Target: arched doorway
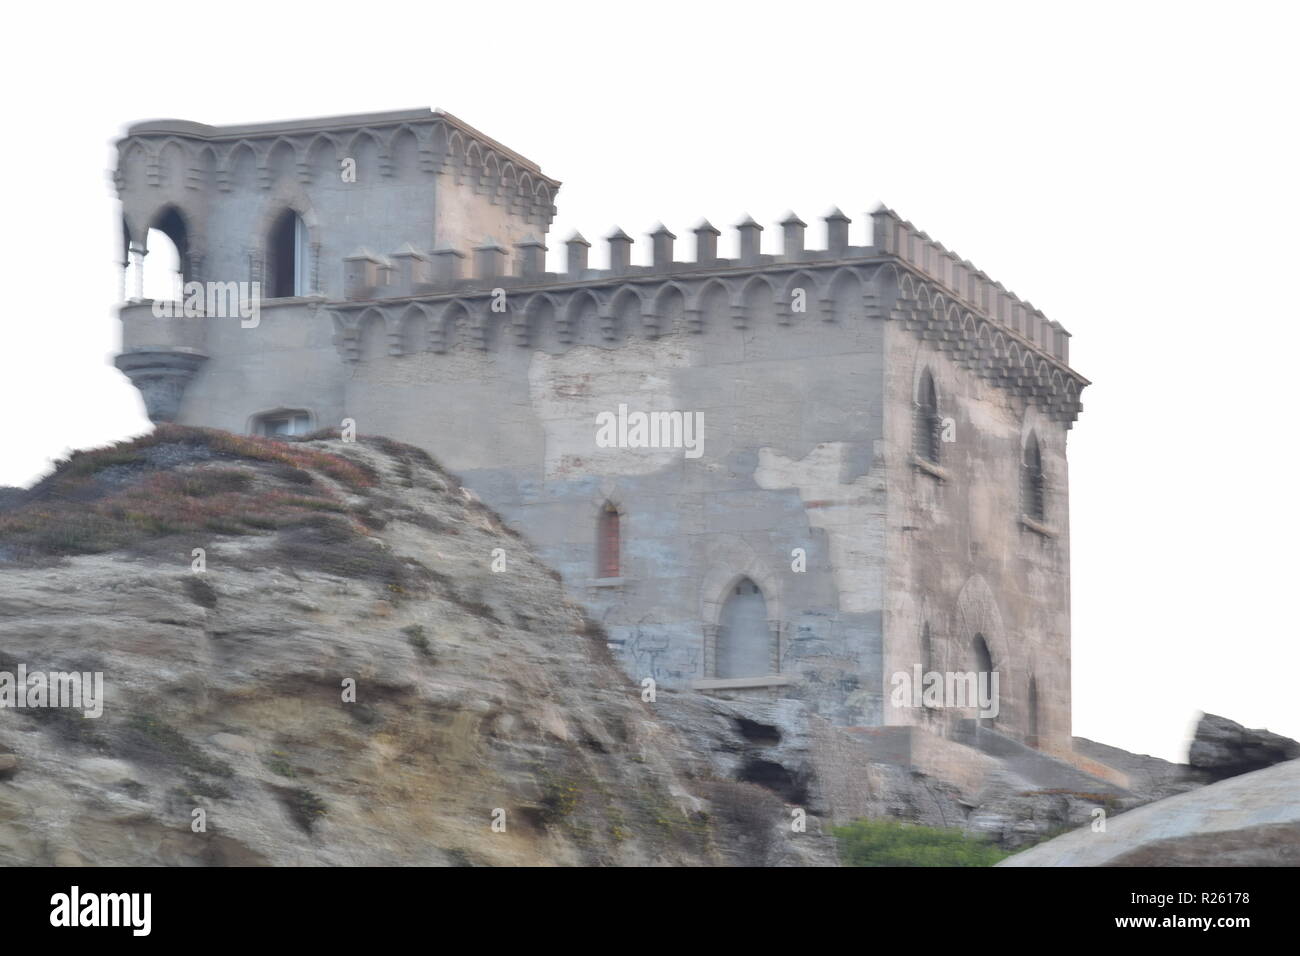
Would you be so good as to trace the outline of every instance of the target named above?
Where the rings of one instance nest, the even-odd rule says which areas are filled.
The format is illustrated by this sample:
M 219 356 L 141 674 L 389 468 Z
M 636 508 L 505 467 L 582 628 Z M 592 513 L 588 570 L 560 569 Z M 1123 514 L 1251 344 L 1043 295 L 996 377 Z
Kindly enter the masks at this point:
M 771 632 L 768 622 L 766 601 L 759 586 L 746 576 L 736 583 L 728 596 L 720 617 L 717 641 L 716 672 L 719 678 L 753 677 L 767 675 L 771 670 Z

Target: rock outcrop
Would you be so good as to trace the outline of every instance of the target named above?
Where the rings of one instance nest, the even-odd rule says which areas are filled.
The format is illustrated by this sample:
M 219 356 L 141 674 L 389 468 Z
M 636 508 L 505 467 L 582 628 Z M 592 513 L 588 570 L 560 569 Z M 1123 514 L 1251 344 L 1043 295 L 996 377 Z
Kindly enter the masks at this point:
M 801 833 L 790 826 L 801 783 L 745 765 L 734 775 L 715 773 L 657 713 L 672 702 L 647 703 L 610 657 L 603 635 L 564 596 L 558 581 L 521 540 L 422 452 L 381 440 L 274 442 L 166 426 L 144 440 L 73 458 L 0 515 L 0 672 L 100 672 L 104 682 L 102 717 L 64 708 L 0 708 L 0 864 L 834 864 L 834 846 L 814 812 Z
M 1205 713 L 1198 723 L 1189 752 L 1189 764 L 1206 775 L 1211 780 L 1221 780 L 1267 767 L 1300 757 L 1300 742 L 1263 730 L 1253 730 L 1221 716 Z
M 1252 772 L 1143 806 L 1108 820 L 1103 831 L 1087 826 L 1009 857 L 999 866 L 1221 866 L 1300 865 L 1300 761 L 1291 761 L 1266 769 Z
M 1205 776 L 1186 764 L 1178 764 L 1145 754 L 1137 754 L 1076 735 L 1072 742 L 1076 753 L 1123 773 L 1129 784 L 1128 789 L 1142 802 L 1151 802 L 1198 788 L 1206 783 Z

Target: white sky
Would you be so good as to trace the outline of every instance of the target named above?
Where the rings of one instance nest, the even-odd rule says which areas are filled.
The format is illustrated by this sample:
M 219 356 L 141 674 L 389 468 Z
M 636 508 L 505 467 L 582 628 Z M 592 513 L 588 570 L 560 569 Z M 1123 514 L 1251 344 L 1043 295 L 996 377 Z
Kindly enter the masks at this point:
M 865 212 L 881 200 L 1072 331 L 1072 364 L 1094 382 L 1070 441 L 1073 548 L 1074 732 L 1177 760 L 1200 708 L 1300 738 L 1300 645 L 1290 603 L 1300 530 L 1295 500 L 1294 385 L 1300 318 L 1286 288 L 1299 257 L 1296 7 L 1279 4 L 1051 4 L 661 3 L 303 5 L 257 3 L 13 6 L 0 72 L 7 94 L 0 171 L 6 190 L 3 271 L 11 299 L 0 363 L 0 484 L 28 484 L 58 455 L 147 430 L 138 392 L 109 364 L 120 332 L 114 314 L 119 223 L 109 182 L 110 142 L 129 121 L 167 116 L 219 124 L 439 105 L 532 159 L 564 182 L 551 235 L 551 268 L 560 268 L 564 239 L 576 227 L 593 243 L 593 265 L 604 266 L 604 237 L 616 223 L 637 239 L 633 261 L 649 261 L 645 233 L 661 219 L 679 236 L 679 258 L 693 249 L 689 228 L 703 215 L 722 229 L 726 256 L 744 212 L 765 224 L 765 251 L 779 248 L 778 218 L 791 207 L 810 223 L 809 246 L 822 246 L 821 214 L 836 204 L 852 217 L 853 242 L 866 242 Z

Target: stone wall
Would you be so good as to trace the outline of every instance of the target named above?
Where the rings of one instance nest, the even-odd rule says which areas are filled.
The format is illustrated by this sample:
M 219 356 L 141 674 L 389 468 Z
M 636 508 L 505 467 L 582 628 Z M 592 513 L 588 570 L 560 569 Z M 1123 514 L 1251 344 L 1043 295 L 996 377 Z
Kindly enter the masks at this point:
M 942 672 L 977 670 L 973 644 L 977 634 L 984 637 L 999 677 L 999 713 L 992 725 L 1021 739 L 1030 735 L 1029 680 L 1037 682 L 1039 744 L 1046 749 L 1070 750 L 1069 521 L 1065 423 L 1051 419 L 1012 393 L 955 364 L 949 352 L 941 351 L 895 322 L 887 327 L 887 393 L 885 428 L 890 493 L 885 548 L 890 557 L 885 588 L 886 673 L 910 672 L 918 662 Z M 926 368 L 934 376 L 940 418 L 950 420 L 949 441 L 939 441 L 939 468 L 919 464 L 913 445 L 917 385 Z M 1026 523 L 1021 495 L 1022 450 L 1031 431 L 1038 439 L 1044 470 L 1044 521 Z M 886 723 L 947 723 L 950 719 L 974 716 L 974 709 L 928 713 L 922 709 L 888 707 Z M 922 662 L 922 632 L 929 623 L 933 660 Z
M 781 693 L 816 698 L 822 711 L 850 724 L 880 720 L 880 616 L 884 490 L 877 450 L 881 438 L 882 322 L 864 317 L 860 305 L 832 324 L 807 314 L 783 327 L 759 304 L 744 330 L 731 325 L 724 297 L 705 305 L 702 333 L 678 332 L 647 340 L 634 327 L 612 344 L 599 338 L 592 315 L 581 317 L 572 347 L 478 349 L 462 341 L 443 354 L 421 352 L 396 357 L 366 346 L 345 388 L 345 406 L 362 431 L 376 431 L 428 448 L 531 539 L 604 625 L 632 676 L 683 688 L 708 676 L 706 639 L 729 591 L 743 575 L 760 586 L 779 641 L 777 674 L 799 674 L 803 681 Z M 688 460 L 681 449 L 597 448 L 595 415 L 622 405 L 634 410 L 699 412 L 703 422 L 702 456 Z M 595 554 L 597 518 L 607 502 L 619 509 L 623 544 L 620 580 L 598 581 Z M 794 549 L 805 550 L 807 571 L 792 571 Z

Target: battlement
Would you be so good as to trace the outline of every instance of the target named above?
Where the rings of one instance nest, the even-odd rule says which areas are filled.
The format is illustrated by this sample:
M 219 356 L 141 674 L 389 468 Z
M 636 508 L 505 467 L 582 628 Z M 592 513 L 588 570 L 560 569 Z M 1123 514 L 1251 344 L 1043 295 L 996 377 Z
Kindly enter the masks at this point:
M 1049 415 L 1071 423 L 1082 409 L 1077 395 L 1089 382 L 1068 366 L 1068 332 L 883 207 L 872 214 L 872 245 L 849 244 L 849 218 L 836 208 L 826 215 L 826 248 L 805 248 L 805 223 L 792 213 L 782 221 L 783 249 L 779 255 L 761 252 L 761 226 L 748 217 L 739 224 L 740 257 L 728 260 L 717 256 L 718 230 L 705 220 L 695 227 L 695 259 L 686 263 L 673 258 L 675 236 L 661 224 L 650 235 L 654 261 L 645 267 L 630 264 L 631 237 L 618 228 L 608 236 L 610 268 L 589 267 L 589 243 L 577 233 L 568 240 L 567 268 L 562 274 L 544 271 L 545 244 L 533 237 L 514 244 L 514 252 L 489 239 L 470 250 L 438 249 L 427 255 L 407 246 L 386 257 L 361 248 L 345 259 L 345 299 L 322 304 L 335 320 L 340 356 L 350 363 L 370 358 L 363 345 L 367 324 L 382 323 L 386 336 L 385 354 L 398 357 L 412 350 L 444 353 L 461 346 L 488 351 L 508 338 L 525 347 L 538 344 L 538 328 L 551 323 L 560 346 L 583 342 L 583 330 L 598 326 L 600 343 L 618 344 L 635 328 L 648 339 L 673 331 L 700 332 L 718 322 L 742 329 L 770 314 L 778 326 L 788 326 L 812 312 L 825 322 L 848 322 L 874 317 L 896 320 L 977 373 L 1040 404 Z
M 962 259 L 889 209 L 882 207 L 873 214 L 873 244 L 880 252 L 898 257 L 966 303 L 970 304 L 1001 326 L 1013 331 L 1035 344 L 1046 348 L 1063 361 L 1068 363 L 1070 333 L 1062 326 L 991 279 L 967 260 Z
M 590 242 L 576 232 L 566 241 L 567 263 L 564 273 L 545 272 L 546 245 L 534 235 L 514 244 L 513 252 L 489 237 L 469 250 L 442 247 L 425 254 L 408 245 L 386 256 L 361 248 L 346 258 L 346 300 L 355 301 L 481 293 L 494 288 L 525 288 L 632 281 L 662 276 L 725 275 L 895 257 L 944 289 L 949 297 L 971 307 L 1055 359 L 1068 364 L 1068 331 L 1033 307 L 884 206 L 872 213 L 870 244 L 849 244 L 849 218 L 835 208 L 824 217 L 826 244 L 821 250 L 805 247 L 806 223 L 791 211 L 780 223 L 783 240 L 780 254 L 761 252 L 762 226 L 749 217 L 735 227 L 739 234 L 740 256 L 730 260 L 717 256 L 719 230 L 705 219 L 693 228 L 696 256 L 689 262 L 674 259 L 675 235 L 660 223 L 648 236 L 652 246 L 652 263 L 642 266 L 631 264 L 632 237 L 618 227 L 606 237 L 610 267 L 600 270 L 589 265 Z

